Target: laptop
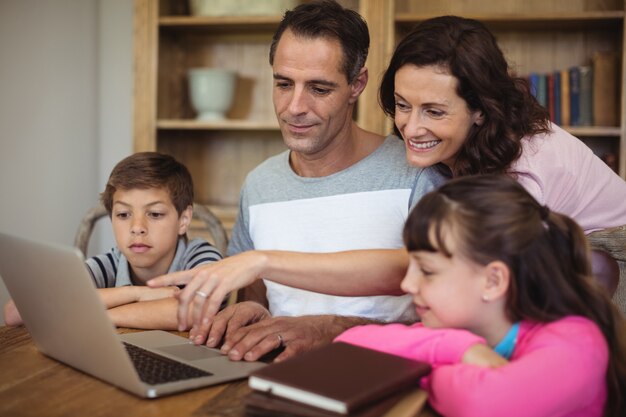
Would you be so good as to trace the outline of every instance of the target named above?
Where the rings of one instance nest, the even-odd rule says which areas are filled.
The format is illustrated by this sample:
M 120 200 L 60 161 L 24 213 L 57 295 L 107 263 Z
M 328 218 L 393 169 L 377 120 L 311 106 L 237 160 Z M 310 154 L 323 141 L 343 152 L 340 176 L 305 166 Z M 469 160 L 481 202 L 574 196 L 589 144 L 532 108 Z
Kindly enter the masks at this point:
M 6 234 L 0 233 L 0 275 L 4 281 L 37 348 L 46 355 L 92 376 L 107 382 L 141 397 L 151 398 L 248 377 L 250 372 L 266 365 L 262 362 L 232 362 L 218 350 L 192 344 L 188 339 L 163 331 L 146 331 L 118 335 L 85 265 L 81 252 L 76 248 L 33 241 Z M 158 371 L 147 374 L 136 367 L 133 360 Z

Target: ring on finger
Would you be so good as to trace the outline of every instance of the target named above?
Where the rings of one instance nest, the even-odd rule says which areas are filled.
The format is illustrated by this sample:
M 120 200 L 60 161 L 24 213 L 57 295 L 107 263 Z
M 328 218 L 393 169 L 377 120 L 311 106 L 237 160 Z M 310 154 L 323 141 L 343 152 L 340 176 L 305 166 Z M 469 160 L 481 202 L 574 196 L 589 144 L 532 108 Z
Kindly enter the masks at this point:
M 282 335 L 278 333 L 277 336 L 279 343 L 279 347 L 280 347 L 284 345 L 284 341 Z
M 208 296 L 208 294 L 202 291 L 198 290 L 196 291 L 195 292 L 196 296 L 202 297 L 203 298 L 207 298 Z

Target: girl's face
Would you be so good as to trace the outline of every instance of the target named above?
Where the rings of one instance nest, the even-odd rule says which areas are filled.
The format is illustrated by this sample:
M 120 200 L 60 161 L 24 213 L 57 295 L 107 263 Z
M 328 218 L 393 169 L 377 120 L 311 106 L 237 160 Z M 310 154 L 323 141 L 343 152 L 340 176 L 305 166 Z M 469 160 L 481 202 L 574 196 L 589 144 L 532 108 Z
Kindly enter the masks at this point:
M 456 94 L 458 80 L 444 69 L 437 66 L 418 67 L 410 63 L 401 67 L 395 74 L 395 123 L 405 142 L 408 162 L 414 166 L 427 167 L 442 162 L 451 168 L 473 125 L 483 124 L 483 114 L 479 111 L 470 111 L 465 100 Z
M 487 312 L 483 298 L 486 279 L 486 268 L 459 255 L 455 250 L 454 245 L 448 245 L 454 256 L 449 257 L 439 252 L 418 251 L 410 253 L 410 261 L 408 270 L 401 286 L 404 291 L 412 295 L 417 313 L 425 326 L 435 328 L 464 328 L 479 334 L 483 333 L 483 325 Z

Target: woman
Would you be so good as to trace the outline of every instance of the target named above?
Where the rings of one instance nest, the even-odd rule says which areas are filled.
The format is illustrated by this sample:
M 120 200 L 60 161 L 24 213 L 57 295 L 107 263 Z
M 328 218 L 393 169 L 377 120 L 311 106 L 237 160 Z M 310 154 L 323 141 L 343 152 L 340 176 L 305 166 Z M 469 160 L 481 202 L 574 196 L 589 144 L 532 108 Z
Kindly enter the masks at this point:
M 626 278 L 626 182 L 617 175 L 582 142 L 549 121 L 548 113 L 532 96 L 525 80 L 511 76 L 505 58 L 494 37 L 484 25 L 475 20 L 452 16 L 444 16 L 427 20 L 418 25 L 398 44 L 382 80 L 379 99 L 385 113 L 394 119 L 396 133 L 404 139 L 409 163 L 422 167 L 437 165 L 450 177 L 480 174 L 505 174 L 514 177 L 542 204 L 554 211 L 568 215 L 579 223 L 587 235 L 593 248 L 605 250 L 620 263 L 622 283 Z

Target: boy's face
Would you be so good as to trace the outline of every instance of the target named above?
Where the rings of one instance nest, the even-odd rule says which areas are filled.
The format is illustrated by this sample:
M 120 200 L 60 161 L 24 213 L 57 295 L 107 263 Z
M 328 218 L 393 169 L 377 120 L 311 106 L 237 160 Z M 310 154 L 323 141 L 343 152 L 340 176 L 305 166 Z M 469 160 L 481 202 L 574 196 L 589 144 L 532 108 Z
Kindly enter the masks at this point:
M 159 275 L 167 273 L 176 251 L 179 236 L 186 233 L 192 214 L 192 210 L 190 206 L 179 216 L 167 190 L 162 188 L 118 190 L 113 194 L 112 217 L 112 226 L 118 248 L 127 258 L 133 277 L 142 282 Z

